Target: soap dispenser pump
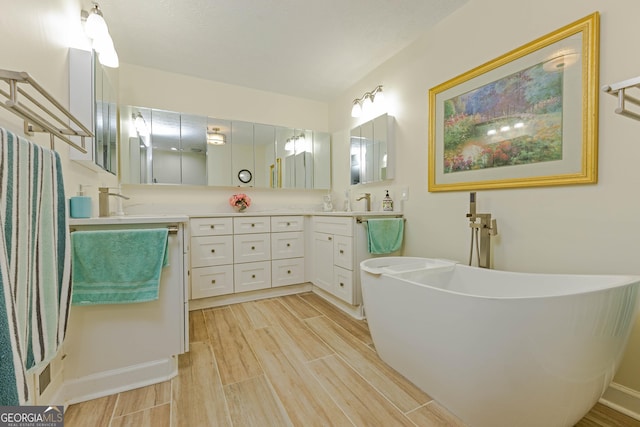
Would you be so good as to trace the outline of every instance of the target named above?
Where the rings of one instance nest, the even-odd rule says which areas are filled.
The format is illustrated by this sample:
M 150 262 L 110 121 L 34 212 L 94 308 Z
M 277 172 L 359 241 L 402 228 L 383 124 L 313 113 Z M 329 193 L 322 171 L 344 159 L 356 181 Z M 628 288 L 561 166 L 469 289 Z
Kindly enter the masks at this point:
M 383 211 L 393 211 L 393 201 L 390 196 L 388 190 L 386 190 L 386 194 L 382 201 L 382 207 Z
M 79 184 L 79 190 L 76 196 L 71 197 L 69 201 L 69 205 L 70 215 L 71 218 L 90 218 L 92 215 L 92 200 L 90 196 L 85 196 L 83 186 Z

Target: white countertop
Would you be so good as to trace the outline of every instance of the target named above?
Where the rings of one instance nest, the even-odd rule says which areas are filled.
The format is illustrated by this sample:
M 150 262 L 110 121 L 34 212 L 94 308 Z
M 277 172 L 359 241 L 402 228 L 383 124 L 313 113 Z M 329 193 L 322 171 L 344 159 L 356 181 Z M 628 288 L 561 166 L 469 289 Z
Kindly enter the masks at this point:
M 144 224 L 180 223 L 184 222 L 188 222 L 190 216 L 186 215 L 173 214 L 165 215 L 135 215 L 115 216 L 105 217 L 83 218 L 70 218 L 68 224 L 69 226 L 92 225 Z
M 331 212 L 310 211 L 248 211 L 243 213 L 219 212 L 192 215 L 182 214 L 141 214 L 117 216 L 86 218 L 69 218 L 69 226 L 90 225 L 145 224 L 173 223 L 180 222 L 188 222 L 190 217 L 223 217 L 236 216 L 240 217 L 245 216 L 291 216 L 295 215 L 316 216 L 362 217 L 383 216 L 400 216 L 403 212 L 375 211 Z
M 253 211 L 249 210 L 243 213 L 203 213 L 190 215 L 190 217 L 209 217 L 250 216 L 340 216 L 345 217 L 368 216 L 401 216 L 403 212 L 375 211 L 360 211 L 346 212 L 342 211 L 338 212 L 308 211 L 287 211 L 283 210 L 273 211 Z

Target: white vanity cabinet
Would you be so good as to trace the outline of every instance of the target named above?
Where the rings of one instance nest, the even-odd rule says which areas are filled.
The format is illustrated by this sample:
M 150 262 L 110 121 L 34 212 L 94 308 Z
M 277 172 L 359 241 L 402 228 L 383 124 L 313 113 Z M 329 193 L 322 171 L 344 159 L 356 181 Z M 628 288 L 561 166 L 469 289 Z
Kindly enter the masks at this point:
M 191 299 L 212 297 L 305 283 L 304 240 L 304 215 L 286 216 L 268 216 L 204 217 L 192 217 L 190 221 L 191 239 Z
M 230 294 L 234 292 L 234 280 L 233 223 L 232 218 L 227 217 L 213 218 L 190 218 L 191 244 L 191 298 L 193 299 Z
M 304 241 L 304 216 L 275 216 L 271 218 L 271 253 L 272 287 L 285 286 L 305 282 Z
M 235 293 L 271 288 L 271 258 L 270 217 L 233 217 L 234 229 L 234 289 Z
M 314 216 L 312 221 L 313 227 L 313 267 L 312 280 L 313 284 L 352 305 L 360 304 L 360 290 L 354 285 L 356 276 L 354 257 L 354 219 L 350 217 Z

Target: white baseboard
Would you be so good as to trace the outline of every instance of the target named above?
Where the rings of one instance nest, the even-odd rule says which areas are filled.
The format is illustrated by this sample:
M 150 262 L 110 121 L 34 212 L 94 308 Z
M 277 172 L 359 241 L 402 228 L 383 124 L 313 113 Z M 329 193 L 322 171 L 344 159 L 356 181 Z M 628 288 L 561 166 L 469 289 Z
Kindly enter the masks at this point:
M 349 304 L 329 293 L 318 287 L 314 285 L 313 288 L 313 292 L 329 302 L 333 305 L 345 312 L 356 319 L 360 320 L 364 320 L 363 306 L 354 306 Z
M 637 420 L 640 420 L 640 392 L 621 385 L 616 383 L 611 383 L 599 401 L 600 403 Z
M 154 384 L 168 380 L 176 376 L 178 372 L 177 355 L 169 358 L 99 373 L 72 380 L 65 380 L 63 387 L 66 405 L 94 399 L 129 390 Z
M 224 295 L 220 296 L 189 300 L 189 311 L 218 307 L 226 305 L 282 296 L 306 292 L 311 291 L 313 286 L 309 283 L 298 284 L 280 287 L 270 288 L 262 290 Z

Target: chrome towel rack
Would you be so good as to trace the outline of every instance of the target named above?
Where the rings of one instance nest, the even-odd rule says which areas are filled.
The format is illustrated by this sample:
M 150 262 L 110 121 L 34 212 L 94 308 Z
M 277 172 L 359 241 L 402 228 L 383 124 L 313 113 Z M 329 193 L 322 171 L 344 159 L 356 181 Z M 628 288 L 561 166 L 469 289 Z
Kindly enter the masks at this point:
M 7 90 L 0 89 L 0 94 L 6 101 L 0 102 L 0 106 L 16 114 L 24 120 L 24 133 L 30 135 L 34 132 L 45 132 L 50 134 L 51 144 L 51 149 L 55 150 L 55 136 L 83 153 L 87 153 L 85 142 L 85 137 L 93 137 L 93 133 L 54 98 L 26 72 L 18 72 L 0 69 L 0 80 L 4 81 L 8 86 Z M 80 145 L 76 144 L 70 137 L 80 137 Z M 76 127 L 75 129 L 65 121 L 65 117 Z M 31 87 L 31 90 L 26 90 L 22 86 Z M 36 97 L 33 91 L 37 92 Z M 22 102 L 23 97 L 26 101 Z
M 640 121 L 640 113 L 628 110 L 627 108 L 627 103 L 630 103 L 640 107 L 640 98 L 632 95 L 628 92 L 637 89 L 640 95 L 640 76 L 637 77 L 602 87 L 602 91 L 618 97 L 618 106 L 614 111 L 618 114 Z
M 381 219 L 383 218 L 403 218 L 406 222 L 406 219 L 401 215 L 394 215 L 392 216 L 388 215 L 386 215 L 384 216 L 377 217 Z M 357 218 L 356 216 L 356 223 L 367 223 L 369 219 L 358 216 Z
M 178 225 L 168 225 L 167 227 L 168 231 L 168 234 L 176 234 L 178 233 L 179 229 Z M 70 233 L 72 233 L 76 231 L 78 231 L 77 228 L 74 227 L 70 227 L 69 230 Z

